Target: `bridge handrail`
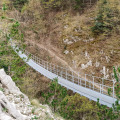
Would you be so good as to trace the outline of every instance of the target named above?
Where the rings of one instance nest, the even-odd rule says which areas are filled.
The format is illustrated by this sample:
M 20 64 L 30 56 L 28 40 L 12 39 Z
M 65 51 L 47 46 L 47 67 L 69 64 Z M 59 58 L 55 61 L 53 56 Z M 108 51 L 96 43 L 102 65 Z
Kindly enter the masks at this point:
M 30 55 L 30 59 L 31 59 L 36 63 L 40 65 L 42 67 L 51 72 L 55 74 L 59 77 L 63 78 L 70 81 L 74 83 L 82 86 L 93 90 L 99 92 L 99 93 L 108 95 L 107 90 L 110 89 L 111 89 L 112 93 L 111 95 L 114 99 L 115 95 L 114 97 L 114 87 L 115 83 L 114 80 L 111 80 L 103 78 L 90 75 L 86 74 L 85 73 L 84 79 L 82 76 L 81 78 L 79 73 L 75 73 L 75 72 L 64 67 L 51 63 L 49 63 L 49 62 L 42 59 L 32 54 L 26 50 L 21 49 L 27 57 L 28 56 Z M 109 85 L 105 85 L 104 83 L 105 81 L 112 82 L 111 86 Z M 95 78 L 97 78 L 101 79 L 100 83 L 97 83 L 95 80 Z M 92 80 L 90 80 L 86 77 L 88 76 L 91 76 L 92 78 Z M 12 41 L 11 43 L 14 45 L 15 45 Z M 71 79 L 68 78 L 71 77 Z

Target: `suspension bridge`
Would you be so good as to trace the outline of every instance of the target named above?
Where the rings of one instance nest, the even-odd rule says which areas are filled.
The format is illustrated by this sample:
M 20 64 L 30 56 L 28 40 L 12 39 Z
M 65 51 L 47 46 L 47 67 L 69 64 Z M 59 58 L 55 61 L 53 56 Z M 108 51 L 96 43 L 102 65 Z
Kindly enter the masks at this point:
M 13 43 L 11 39 L 11 45 L 14 50 L 19 56 L 21 58 L 31 67 L 37 71 L 41 74 L 45 76 L 50 79 L 58 78 L 58 83 L 63 86 L 67 88 L 68 89 L 72 90 L 74 92 L 79 93 L 79 94 L 88 98 L 91 100 L 95 101 L 99 98 L 100 105 L 101 104 L 109 106 L 107 107 L 112 107 L 112 104 L 115 103 L 116 99 L 114 93 L 115 93 L 114 88 L 115 82 L 114 80 L 110 80 L 98 77 L 85 74 L 85 76 L 83 77 L 80 76 L 80 74 L 78 74 L 70 70 L 60 66 L 50 63 L 47 61 L 43 60 L 36 56 L 32 54 L 25 50 L 24 51 L 20 50 L 17 50 L 20 48 L 15 46 L 17 45 Z M 110 89 L 111 89 L 112 94 L 110 95 L 109 96 L 107 90 Z

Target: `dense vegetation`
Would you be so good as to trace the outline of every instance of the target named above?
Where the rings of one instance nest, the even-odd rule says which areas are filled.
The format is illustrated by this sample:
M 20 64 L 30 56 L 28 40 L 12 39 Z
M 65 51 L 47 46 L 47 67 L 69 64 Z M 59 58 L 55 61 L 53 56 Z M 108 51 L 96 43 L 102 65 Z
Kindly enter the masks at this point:
M 113 31 L 118 33 L 119 31 L 118 27 L 120 24 L 119 25 L 120 21 L 120 15 L 119 17 L 120 12 L 118 7 L 119 3 L 117 2 L 120 2 L 116 0 L 116 3 L 112 2 L 110 4 L 110 1 L 106 0 L 101 0 L 98 5 L 98 11 L 97 15 L 95 19 L 95 24 L 92 28 L 92 31 L 93 33 L 99 35 L 97 34 L 101 34 L 110 35 Z
M 42 100 L 46 102 L 42 102 L 51 106 L 54 111 L 55 112 L 59 112 L 60 115 L 67 119 L 74 120 L 79 120 L 85 118 L 83 119 L 89 120 L 98 119 L 97 117 L 97 113 L 98 109 L 96 104 L 94 104 L 96 103 L 92 101 L 88 101 L 90 100 L 86 98 L 76 93 L 77 94 L 69 94 L 68 90 L 65 90 L 67 89 L 58 84 L 58 80 L 57 78 L 53 79 L 51 83 L 50 83 L 48 87 L 48 91 L 47 92 L 43 92 L 41 93 L 41 97 L 45 98 Z
M 83 9 L 81 8 L 85 5 L 82 3 L 82 0 L 46 0 L 48 1 L 44 0 L 40 0 L 41 3 L 44 9 L 58 10 L 65 9 L 69 7 L 71 7 L 73 9 L 78 10 Z M 15 8 L 21 10 L 22 7 L 27 3 L 28 3 L 28 0 L 12 0 L 12 2 Z
M 1 27 L 0 34 L 1 32 L 0 40 L 1 38 L 0 45 L 0 56 L 1 60 L 0 64 L 0 68 L 4 68 L 7 73 L 12 76 L 13 80 L 15 81 L 19 81 L 21 77 L 27 68 L 27 66 L 23 61 L 23 60 L 18 57 L 20 56 L 17 56 L 15 52 L 12 48 L 9 43 L 10 42 L 10 38 L 17 40 L 18 40 L 18 42 L 22 41 L 23 39 L 23 34 L 20 34 L 19 30 L 18 29 L 20 24 L 19 23 L 19 22 L 13 19 L 11 19 L 5 16 L 5 13 L 7 9 L 6 5 L 4 3 L 2 10 L 1 22 L 3 22 L 3 24 L 7 24 L 7 26 L 8 27 L 9 25 L 8 24 L 11 23 L 12 23 L 10 27 L 10 29 L 3 27 Z M 19 50 L 20 49 L 16 50 L 19 51 Z M 23 44 L 22 46 L 24 46 Z M 5 31 L 7 32 L 4 32 Z
M 24 5 L 24 4 L 28 2 L 28 0 L 11 0 L 12 4 L 13 2 L 14 7 L 20 10 Z

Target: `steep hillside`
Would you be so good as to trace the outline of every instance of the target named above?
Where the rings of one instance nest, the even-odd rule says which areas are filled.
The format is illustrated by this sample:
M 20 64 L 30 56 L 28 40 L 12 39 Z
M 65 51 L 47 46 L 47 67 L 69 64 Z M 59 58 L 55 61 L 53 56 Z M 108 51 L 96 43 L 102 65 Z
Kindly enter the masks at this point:
M 55 4 L 49 1 L 44 3 L 37 0 L 31 0 L 22 6 L 18 12 L 10 3 L 11 8 L 9 11 L 9 16 L 16 19 L 20 21 L 22 26 L 20 29 L 24 35 L 24 41 L 27 46 L 27 49 L 31 52 L 44 59 L 51 62 L 68 67 L 73 70 L 81 72 L 81 74 L 85 74 L 85 73 L 112 79 L 111 78 L 112 76 L 113 66 L 118 67 L 120 62 L 119 56 L 120 58 L 120 52 L 119 45 L 120 47 L 119 32 L 119 11 L 120 5 L 115 3 L 119 1 L 107 0 L 102 0 L 96 4 L 94 0 L 92 6 L 88 6 L 82 4 L 74 2 L 74 0 L 70 2 L 55 2 Z M 78 5 L 77 8 L 74 6 Z

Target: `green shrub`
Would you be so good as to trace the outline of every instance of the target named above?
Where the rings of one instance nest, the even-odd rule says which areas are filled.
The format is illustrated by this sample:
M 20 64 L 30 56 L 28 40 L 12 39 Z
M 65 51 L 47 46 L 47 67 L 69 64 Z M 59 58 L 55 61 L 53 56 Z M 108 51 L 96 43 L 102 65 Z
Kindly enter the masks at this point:
M 46 0 L 41 0 L 41 2 L 45 9 L 46 8 L 58 9 L 62 9 L 71 8 L 77 10 L 81 9 L 84 5 L 83 2 L 83 0 L 50 0 L 44 1 Z
M 120 25 L 119 22 L 120 24 L 120 18 L 119 13 L 120 13 L 118 8 L 119 4 L 116 4 L 117 0 L 116 2 L 112 2 L 111 0 L 101 0 L 98 5 L 98 10 L 94 23 L 94 25 L 91 30 L 92 30 L 92 32 L 96 35 L 101 34 L 110 35 L 110 33 L 114 30 L 116 31 L 118 29 L 117 26 Z
M 13 4 L 15 8 L 20 9 L 24 6 L 24 4 L 28 2 L 28 0 L 12 0 Z
M 65 88 L 58 84 L 58 81 L 56 77 L 55 79 L 53 79 L 49 86 L 49 87 L 46 93 L 42 93 L 42 95 L 46 104 L 48 104 L 53 108 L 54 112 L 59 112 L 61 115 L 62 116 L 67 119 L 74 120 L 79 120 L 83 119 L 83 118 L 87 120 L 90 119 L 88 120 L 93 120 L 93 118 L 97 120 L 97 104 L 96 106 L 95 102 L 91 101 L 85 97 L 78 95 L 80 94 L 71 95 L 71 96 L 67 94 L 67 92 L 66 88 Z
M 54 112 L 58 110 L 59 107 L 58 107 L 61 102 L 65 97 L 67 94 L 67 90 L 60 85 L 58 83 L 58 79 L 56 78 L 54 79 L 53 79 L 49 86 L 49 91 L 46 93 L 42 93 L 43 98 L 44 96 L 45 102 L 46 103 L 48 104 L 53 108 Z
M 83 96 L 78 95 L 80 94 L 76 94 L 71 96 L 66 96 L 62 102 L 61 103 L 61 107 L 60 112 L 62 116 L 68 119 L 77 120 L 82 120 L 83 118 L 87 120 L 87 119 L 91 120 L 95 119 L 97 120 L 97 112 L 96 114 L 97 110 L 97 106 L 93 104 L 95 103 L 92 101 L 91 101 L 85 97 Z
M 74 8 L 77 10 L 82 9 L 84 7 L 83 0 L 75 0 L 75 3 Z

